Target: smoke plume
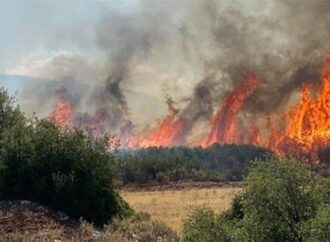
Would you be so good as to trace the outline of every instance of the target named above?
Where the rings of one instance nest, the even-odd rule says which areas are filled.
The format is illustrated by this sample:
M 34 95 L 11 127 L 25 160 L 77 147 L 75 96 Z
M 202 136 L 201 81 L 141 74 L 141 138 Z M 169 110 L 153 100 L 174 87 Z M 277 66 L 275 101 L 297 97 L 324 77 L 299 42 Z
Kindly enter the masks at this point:
M 69 102 L 81 113 L 81 117 L 99 121 L 105 131 L 129 134 L 142 127 L 135 127 L 131 114 L 134 104 L 127 102 L 127 90 L 139 89 L 144 83 L 150 83 L 150 89 L 143 89 L 144 93 L 156 97 L 161 95 L 161 86 L 166 82 L 180 108 L 177 119 L 186 125 L 179 137 L 185 141 L 187 135 L 199 123 L 210 119 L 224 98 L 246 74 L 253 74 L 266 83 L 264 87 L 259 89 L 246 101 L 244 111 L 250 115 L 259 115 L 283 110 L 293 104 L 295 95 L 304 83 L 320 83 L 320 70 L 325 55 L 329 49 L 330 4 L 323 0 L 307 1 L 299 1 L 278 0 L 258 2 L 250 1 L 176 0 L 160 1 L 142 0 L 135 11 L 125 12 L 109 11 L 94 28 L 95 45 L 103 57 L 99 62 L 98 67 L 90 70 L 88 74 L 74 75 L 77 71 L 77 66 L 72 64 L 72 71 L 60 68 L 54 69 L 58 72 L 64 71 L 66 75 L 55 75 L 61 80 L 45 87 L 30 86 L 24 97 L 34 89 L 38 89 L 36 111 L 46 98 L 53 95 L 58 90 L 66 89 L 66 95 L 70 95 Z M 134 76 L 135 70 L 145 65 L 151 71 L 145 74 L 143 80 L 139 80 Z M 82 81 L 87 75 L 90 80 Z M 68 66 L 65 61 L 60 64 Z M 145 115 L 141 109 L 141 116 Z M 148 125 L 150 120 L 145 120 Z

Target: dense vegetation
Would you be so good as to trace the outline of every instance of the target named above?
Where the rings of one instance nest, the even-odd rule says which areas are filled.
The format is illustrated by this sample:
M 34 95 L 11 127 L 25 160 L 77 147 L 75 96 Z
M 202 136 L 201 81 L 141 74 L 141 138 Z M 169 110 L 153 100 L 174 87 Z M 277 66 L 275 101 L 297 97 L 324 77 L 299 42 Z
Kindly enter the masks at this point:
M 198 241 L 263 241 L 267 242 L 288 241 L 327 241 L 330 237 L 330 179 L 319 177 L 301 162 L 270 157 L 268 162 L 258 162 L 247 178 L 245 186 L 243 190 L 234 200 L 231 210 L 221 214 L 217 214 L 208 208 L 202 207 L 195 210 L 186 220 L 183 233 L 183 241 L 187 241 L 191 242 Z
M 114 162 L 114 157 L 108 151 L 104 141 L 85 134 L 77 129 L 63 130 L 47 120 L 39 120 L 35 118 L 30 120 L 25 119 L 19 108 L 14 106 L 14 100 L 7 95 L 6 91 L 0 88 L 0 200 L 7 200 L 24 199 L 37 202 L 65 212 L 73 218 L 82 218 L 100 225 L 110 220 L 115 216 L 124 216 L 131 212 L 127 205 L 114 190 L 112 185 L 113 175 L 110 164 Z
M 48 120 L 26 119 L 7 92 L 0 88 L 0 200 L 27 199 L 65 212 L 73 218 L 83 218 L 100 226 L 109 221 L 114 222 L 103 236 L 119 236 L 127 241 L 136 241 L 136 230 L 144 241 L 152 241 L 160 236 L 173 241 L 179 241 L 177 235 L 161 224 L 151 222 L 144 219 L 136 221 L 133 217 L 118 222 L 114 217 L 128 217 L 133 212 L 113 189 L 113 179 L 115 178 L 125 183 L 167 182 L 188 179 L 202 181 L 209 180 L 222 181 L 226 180 L 239 181 L 246 177 L 242 191 L 233 201 L 231 210 L 218 214 L 205 207 L 198 208 L 186 219 L 181 239 L 188 242 L 229 241 L 258 241 L 262 242 L 293 241 L 330 241 L 330 179 L 318 175 L 330 171 L 321 166 L 308 166 L 303 162 L 271 156 L 268 150 L 246 145 L 239 146 L 231 145 L 214 145 L 206 149 L 196 148 L 192 149 L 183 147 L 171 148 L 150 148 L 137 151 L 120 151 L 116 156 L 107 149 L 104 138 L 96 138 L 77 129 L 60 129 Z M 324 156 L 328 157 L 329 149 L 324 149 Z M 90 234 L 94 237 L 92 228 Z M 100 237 L 95 241 L 101 241 Z M 250 162 L 255 159 L 259 161 Z
M 154 147 L 133 151 L 123 151 L 118 154 L 114 167 L 116 178 L 125 184 L 130 183 L 149 183 L 156 182 L 160 183 L 175 182 L 182 180 L 205 181 L 241 181 L 247 174 L 252 161 L 256 159 L 263 160 L 272 152 L 265 149 L 256 147 L 252 145 L 223 145 L 215 144 L 207 148 L 198 148 L 178 147 L 168 148 Z

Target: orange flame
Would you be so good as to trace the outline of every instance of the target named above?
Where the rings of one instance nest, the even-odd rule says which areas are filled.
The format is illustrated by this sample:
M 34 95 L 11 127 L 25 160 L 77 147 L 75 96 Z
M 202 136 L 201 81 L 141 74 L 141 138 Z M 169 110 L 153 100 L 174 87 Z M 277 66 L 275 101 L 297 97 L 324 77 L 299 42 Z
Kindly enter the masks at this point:
M 244 119 L 243 126 L 240 117 L 247 99 L 251 97 L 257 89 L 264 85 L 255 75 L 247 75 L 239 82 L 235 88 L 225 99 L 219 110 L 210 122 L 210 132 L 200 141 L 189 143 L 194 145 L 209 146 L 215 143 L 226 144 L 237 144 L 246 143 L 266 147 L 281 155 L 289 155 L 298 158 L 307 158 L 314 162 L 319 162 L 318 154 L 319 150 L 330 146 L 330 53 L 326 60 L 322 73 L 322 84 L 316 93 L 315 90 L 316 86 L 310 84 L 302 86 L 300 102 L 290 110 L 289 114 L 285 114 L 279 115 L 275 113 L 261 117 L 252 120 Z M 185 135 L 190 131 L 191 126 L 186 125 L 183 118 L 180 115 L 180 111 L 174 107 L 174 103 L 169 97 L 168 101 L 169 109 L 169 114 L 160 122 L 158 126 L 149 132 L 143 132 L 138 135 L 129 137 L 122 142 L 126 148 L 142 148 L 152 146 L 158 146 L 169 147 L 184 144 Z M 60 97 L 57 106 L 50 116 L 61 127 L 66 126 L 72 122 L 72 118 L 77 114 L 72 105 L 63 98 Z M 98 128 L 105 119 L 102 114 L 98 114 L 88 126 Z M 311 95 L 313 90 L 315 95 Z M 113 140 L 110 140 L 111 145 Z
M 211 123 L 211 131 L 208 137 L 203 140 L 201 144 L 203 146 L 207 146 L 211 145 L 215 143 L 226 144 L 235 143 L 239 142 L 239 133 L 237 121 L 239 113 L 240 113 L 243 107 L 245 100 L 252 95 L 257 88 L 261 86 L 261 82 L 253 75 L 247 75 L 244 79 L 240 81 L 234 90 L 229 95 L 224 102 L 218 113 L 216 114 Z
M 170 105 L 169 107 L 170 113 L 152 132 L 145 136 L 143 135 L 130 137 L 127 142 L 128 144 L 127 146 L 131 148 L 143 148 L 153 146 L 160 146 L 165 147 L 174 146 L 179 144 L 178 135 L 182 129 L 183 129 L 184 125 L 182 121 L 178 120 L 178 116 L 179 110 Z
M 70 123 L 75 112 L 73 107 L 70 104 L 70 103 L 62 99 L 60 99 L 55 109 L 51 114 L 50 117 L 58 126 L 63 127 L 68 126 Z
M 287 129 L 285 137 L 282 138 L 279 144 L 281 147 L 284 153 L 295 154 L 303 156 L 309 155 L 309 158 L 314 161 L 318 161 L 317 152 L 320 148 L 330 146 L 330 54 L 326 60 L 322 75 L 323 84 L 315 99 L 310 96 L 312 85 L 304 85 L 301 91 L 301 99 L 299 104 L 291 111 L 293 114 Z M 283 146 L 289 143 L 285 149 Z

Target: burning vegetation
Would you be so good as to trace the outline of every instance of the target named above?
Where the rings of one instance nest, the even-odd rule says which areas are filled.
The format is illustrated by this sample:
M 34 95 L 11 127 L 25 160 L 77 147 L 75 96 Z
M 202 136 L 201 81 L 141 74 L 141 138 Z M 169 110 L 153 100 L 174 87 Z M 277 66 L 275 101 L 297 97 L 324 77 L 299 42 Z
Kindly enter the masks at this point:
M 95 57 L 89 54 L 85 56 L 68 51 L 63 51 L 45 61 L 36 61 L 46 67 L 42 69 L 41 76 L 54 80 L 51 85 L 44 87 L 30 85 L 25 89 L 29 111 L 48 115 L 60 126 L 77 126 L 98 135 L 110 134 L 115 136 L 108 143 L 120 143 L 122 148 L 137 149 L 153 146 L 170 147 L 177 146 L 208 147 L 215 143 L 224 144 L 250 144 L 270 149 L 280 155 L 307 159 L 314 162 L 322 162 L 320 151 L 328 150 L 330 135 L 329 122 L 330 76 L 329 58 L 323 59 L 330 49 L 328 27 L 330 23 L 330 5 L 321 0 L 302 2 L 298 5 L 291 1 L 281 0 L 264 2 L 258 6 L 242 0 L 232 1 L 211 0 L 197 1 L 190 0 L 157 2 L 147 0 L 139 2 L 139 7 L 134 12 L 107 11 L 88 29 L 92 40 L 87 53 L 96 53 Z M 168 110 L 159 100 L 164 84 L 169 86 L 171 96 L 166 96 Z M 141 103 L 132 98 L 132 91 L 146 97 Z M 55 96 L 56 103 L 44 101 Z M 37 69 L 40 65 L 33 62 L 31 66 Z M 79 44 L 80 39 L 75 38 L 74 44 Z M 64 94 L 53 94 L 62 89 Z
M 246 101 L 254 95 L 256 90 L 268 88 L 257 76 L 251 74 L 247 74 L 224 99 L 215 115 L 211 119 L 209 125 L 209 130 L 202 139 L 188 143 L 185 136 L 190 132 L 194 132 L 193 126 L 188 125 L 183 115 L 184 112 L 175 107 L 175 104 L 172 99 L 168 97 L 167 102 L 169 109 L 169 113 L 156 127 L 151 130 L 147 130 L 137 135 L 119 135 L 116 140 L 121 140 L 121 145 L 125 148 L 130 148 L 134 149 L 154 146 L 163 147 L 171 147 L 180 145 L 208 147 L 216 143 L 223 144 L 252 144 L 263 147 L 268 148 L 281 155 L 290 156 L 294 156 L 300 158 L 307 158 L 315 162 L 319 162 L 318 152 L 322 149 L 329 147 L 330 137 L 330 56 L 327 56 L 324 67 L 321 73 L 322 79 L 321 85 L 314 86 L 310 84 L 304 84 L 300 93 L 300 100 L 298 104 L 290 108 L 290 110 L 280 115 L 285 121 L 284 128 L 276 124 L 271 121 L 273 116 L 278 116 L 278 114 L 255 117 L 249 118 L 244 115 Z M 62 127 L 71 124 L 79 115 L 69 101 L 64 99 L 64 95 L 58 95 L 58 103 L 55 109 L 50 116 L 58 125 Z M 105 120 L 96 116 L 93 120 L 87 127 L 93 130 L 98 130 Z
M 58 126 L 63 127 L 68 126 L 72 121 L 73 116 L 74 118 L 75 112 L 74 107 L 71 105 L 69 101 L 68 101 L 58 92 L 57 98 L 58 102 L 54 110 L 50 115 L 50 117 Z
M 300 156 L 307 157 L 315 161 L 319 161 L 318 152 L 321 150 L 329 147 L 330 137 L 330 55 L 328 55 L 322 72 L 322 85 L 318 87 L 314 97 L 310 96 L 312 95 L 313 85 L 304 85 L 301 91 L 301 98 L 299 104 L 291 109 L 291 116 L 289 113 L 289 123 L 285 134 L 279 140 L 275 149 L 282 154 L 290 154 L 294 156 Z

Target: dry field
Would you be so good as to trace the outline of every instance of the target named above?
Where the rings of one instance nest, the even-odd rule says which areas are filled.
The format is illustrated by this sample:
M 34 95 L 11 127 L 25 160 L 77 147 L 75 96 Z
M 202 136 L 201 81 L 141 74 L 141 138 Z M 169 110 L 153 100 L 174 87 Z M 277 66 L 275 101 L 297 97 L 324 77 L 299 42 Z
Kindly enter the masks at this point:
M 189 188 L 181 190 L 169 189 L 170 190 L 152 191 L 121 191 L 120 194 L 130 205 L 135 211 L 150 213 L 152 219 L 163 221 L 170 227 L 178 231 L 180 231 L 182 227 L 182 221 L 189 213 L 193 207 L 203 205 L 210 207 L 218 212 L 223 211 L 229 208 L 233 197 L 241 188 L 235 186 L 233 187 L 228 186 L 224 187 L 196 188 Z

